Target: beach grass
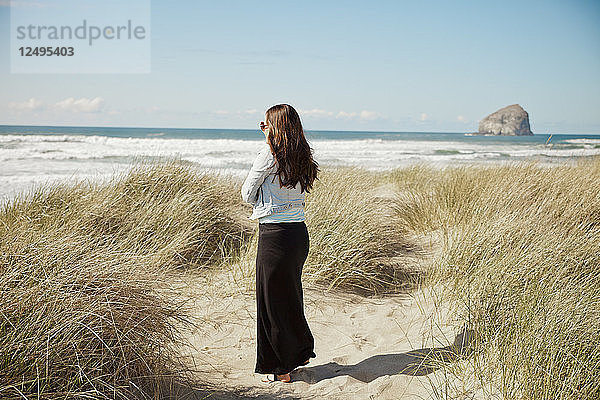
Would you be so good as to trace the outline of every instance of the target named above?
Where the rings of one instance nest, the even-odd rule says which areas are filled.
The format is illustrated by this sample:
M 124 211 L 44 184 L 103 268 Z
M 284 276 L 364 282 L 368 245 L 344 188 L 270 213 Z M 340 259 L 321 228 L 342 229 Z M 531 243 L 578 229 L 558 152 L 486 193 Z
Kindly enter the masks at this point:
M 404 228 L 391 219 L 393 199 L 378 197 L 374 189 L 384 182 L 381 174 L 354 167 L 343 167 L 325 169 L 315 182 L 312 191 L 306 195 L 305 217 L 310 239 L 309 253 L 303 269 L 303 281 L 309 285 L 318 285 L 326 290 L 339 289 L 370 295 L 378 293 L 404 291 L 414 287 L 418 284 L 421 272 L 415 260 L 427 254 L 428 250 L 421 242 L 411 237 Z M 258 232 L 246 245 L 240 261 L 243 279 L 249 286 L 253 283 L 258 236 Z
M 311 243 L 304 274 L 306 281 L 325 284 L 328 289 L 338 288 L 371 294 L 389 291 L 393 289 L 405 290 L 414 287 L 419 281 L 420 271 L 412 259 L 426 254 L 427 250 L 417 241 L 410 237 L 406 228 L 393 222 L 391 215 L 394 199 L 378 197 L 374 190 L 382 183 L 380 174 L 356 168 L 336 168 L 321 174 L 320 179 L 315 182 L 314 189 L 307 197 L 306 214 Z
M 399 188 L 410 195 L 396 208 L 396 217 L 401 225 L 422 232 L 441 232 L 442 249 L 427 275 L 430 284 L 443 284 L 460 313 L 462 320 L 474 333 L 474 354 L 469 363 L 472 376 L 460 378 L 454 393 L 464 392 L 464 382 L 476 378 L 470 388 L 482 391 L 487 398 L 568 399 L 594 399 L 600 396 L 600 157 L 568 165 L 546 168 L 530 163 L 491 167 L 473 166 L 435 170 L 423 166 L 394 171 L 389 177 Z
M 310 236 L 310 252 L 304 268 L 305 285 L 373 294 L 407 290 L 419 284 L 441 287 L 462 321 L 473 333 L 473 354 L 467 360 L 470 376 L 464 379 L 458 367 L 449 368 L 443 398 L 470 388 L 492 398 L 598 398 L 600 386 L 600 157 L 549 168 L 530 163 L 501 166 L 468 166 L 440 169 L 420 165 L 377 173 L 355 168 L 325 168 L 307 198 L 306 221 Z M 241 201 L 239 181 L 195 170 L 191 165 L 175 161 L 150 165 L 139 165 L 107 182 L 46 186 L 11 201 L 0 210 L 0 398 L 131 398 L 135 395 L 158 397 L 160 377 L 184 377 L 188 371 L 177 355 L 187 321 L 186 300 L 171 278 L 190 270 L 209 274 L 215 269 L 231 269 L 241 285 L 252 288 L 257 241 L 257 224 L 247 220 L 252 208 Z
M 229 259 L 249 234 L 248 227 L 235 218 L 234 186 L 231 180 L 193 172 L 176 161 L 152 166 L 138 165 L 126 174 L 103 184 L 94 184 L 83 181 L 73 185 L 46 186 L 21 196 L 4 206 L 0 216 L 0 398 L 43 398 L 112 398 L 155 397 L 168 377 L 180 378 L 186 374 L 186 368 L 179 358 L 178 347 L 182 342 L 183 328 L 188 324 L 186 302 L 168 278 L 183 268 L 206 269 L 217 268 Z

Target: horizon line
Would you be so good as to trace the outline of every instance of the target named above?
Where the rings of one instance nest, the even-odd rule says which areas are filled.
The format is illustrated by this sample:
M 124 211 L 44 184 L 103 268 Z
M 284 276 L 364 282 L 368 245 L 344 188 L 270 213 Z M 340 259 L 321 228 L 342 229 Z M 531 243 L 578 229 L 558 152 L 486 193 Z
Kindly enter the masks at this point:
M 0 124 L 0 127 L 35 127 L 66 128 L 100 128 L 123 129 L 162 129 L 185 130 L 228 130 L 233 131 L 237 130 L 250 131 L 256 130 L 251 128 L 184 128 L 172 127 L 150 126 L 133 126 L 91 125 L 42 125 Z M 307 132 L 361 132 L 384 133 L 430 133 L 453 134 L 477 134 L 478 132 L 468 131 L 414 131 L 370 130 L 343 130 L 321 129 L 303 129 Z M 600 135 L 600 132 L 594 133 L 589 132 L 575 133 L 549 133 L 533 133 L 532 136 L 551 135 L 571 135 L 575 134 L 584 135 Z M 507 136 L 505 135 L 495 135 L 498 136 Z M 526 137 L 531 135 L 522 135 Z
M 46 127 L 59 128 L 63 127 L 70 128 L 93 128 L 136 129 L 166 129 L 189 130 L 238 130 L 251 131 L 256 130 L 251 128 L 185 128 L 171 127 L 149 126 L 128 126 L 96 125 L 42 125 L 0 124 L 0 127 Z M 380 130 L 371 130 L 367 131 L 363 130 L 342 130 L 320 129 L 303 129 L 307 132 L 313 131 L 328 132 L 362 132 L 385 133 L 454 133 L 458 134 L 471 133 L 476 133 L 476 132 L 442 131 L 402 131 Z M 257 128 L 256 131 L 260 131 Z

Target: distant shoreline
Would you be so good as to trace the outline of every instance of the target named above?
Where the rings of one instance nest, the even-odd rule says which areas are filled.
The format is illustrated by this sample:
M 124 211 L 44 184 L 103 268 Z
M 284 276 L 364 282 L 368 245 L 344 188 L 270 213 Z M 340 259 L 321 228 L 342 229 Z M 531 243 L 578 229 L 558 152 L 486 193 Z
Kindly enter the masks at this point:
M 7 128 L 22 128 L 26 129 L 35 128 L 42 128 L 61 129 L 59 128 L 73 129 L 118 130 L 165 130 L 188 131 L 223 131 L 236 132 L 240 131 L 245 132 L 258 132 L 258 128 L 240 127 L 241 128 L 222 127 L 212 128 L 178 127 L 150 126 L 108 126 L 86 125 L 40 125 L 0 124 L 0 135 Z M 501 136 L 503 135 L 484 134 L 480 134 L 476 132 L 452 131 L 445 131 L 441 130 L 435 131 L 390 130 L 352 130 L 308 129 L 304 128 L 306 132 L 322 132 L 359 133 L 391 134 L 400 133 L 427 134 L 452 134 L 474 136 Z M 520 136 L 563 135 L 589 135 L 600 136 L 600 132 L 580 132 L 576 134 L 574 130 L 570 132 L 544 133 L 534 133 L 534 135 L 517 135 Z
M 197 168 L 244 178 L 250 168 L 258 150 L 264 142 L 264 135 L 257 130 L 210 130 L 76 127 L 36 127 L 0 126 L 0 161 L 3 183 L 0 189 L 0 199 L 50 181 L 69 182 L 73 180 L 111 176 L 114 172 L 127 170 L 135 161 L 151 162 L 176 158 Z M 393 133 L 348 131 L 307 131 L 306 136 L 320 166 L 324 168 L 345 166 L 362 168 L 372 171 L 386 171 L 420 164 L 440 169 L 450 166 L 503 164 L 535 159 L 542 165 L 553 166 L 600 154 L 600 135 L 572 134 L 538 134 L 531 136 L 468 135 L 464 133 L 399 132 Z
M 528 137 L 535 136 L 535 134 L 529 135 L 504 135 L 498 134 L 482 133 L 475 132 L 471 133 L 466 133 L 463 135 L 468 136 L 500 136 L 519 137 L 525 136 Z M 549 134 L 546 135 L 554 135 L 549 133 Z

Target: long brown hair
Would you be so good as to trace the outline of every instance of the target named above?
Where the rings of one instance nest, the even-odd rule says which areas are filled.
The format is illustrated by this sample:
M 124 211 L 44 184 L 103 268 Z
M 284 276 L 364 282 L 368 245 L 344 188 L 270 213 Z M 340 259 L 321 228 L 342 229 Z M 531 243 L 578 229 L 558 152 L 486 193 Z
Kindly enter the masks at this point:
M 301 185 L 301 192 L 309 193 L 319 171 L 318 163 L 313 158 L 311 149 L 305 137 L 299 115 L 293 107 L 287 104 L 278 104 L 266 110 L 266 117 L 269 127 L 267 141 L 278 164 L 276 174 L 279 179 L 280 187 L 295 187 L 299 181 Z

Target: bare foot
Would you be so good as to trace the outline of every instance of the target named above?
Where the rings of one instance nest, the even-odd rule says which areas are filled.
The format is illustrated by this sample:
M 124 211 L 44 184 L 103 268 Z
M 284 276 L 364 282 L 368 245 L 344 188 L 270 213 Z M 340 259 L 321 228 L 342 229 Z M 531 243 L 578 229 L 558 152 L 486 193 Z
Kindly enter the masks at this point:
M 281 375 L 277 375 L 277 380 L 282 382 L 289 383 L 291 381 L 291 377 L 290 377 L 289 373 L 288 373 Z

